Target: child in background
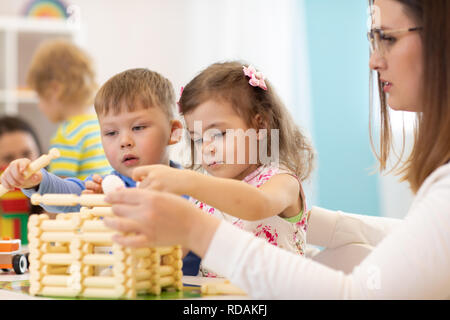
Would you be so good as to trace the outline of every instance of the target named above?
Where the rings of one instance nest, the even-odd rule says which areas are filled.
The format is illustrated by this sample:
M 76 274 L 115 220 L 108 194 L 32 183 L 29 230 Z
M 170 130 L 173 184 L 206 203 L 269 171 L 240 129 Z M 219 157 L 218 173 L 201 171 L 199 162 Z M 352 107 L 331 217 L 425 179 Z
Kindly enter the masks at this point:
M 61 177 L 75 177 L 83 180 L 93 173 L 106 174 L 112 170 L 105 156 L 101 143 L 100 131 L 97 116 L 90 110 L 97 87 L 94 69 L 90 57 L 82 50 L 70 42 L 63 40 L 50 40 L 42 44 L 33 57 L 27 77 L 27 82 L 30 87 L 37 92 L 39 99 L 39 108 L 51 122 L 61 123 L 51 141 L 51 146 L 60 149 L 61 157 L 53 161 L 49 166 L 49 171 Z
M 136 183 L 131 177 L 133 169 L 139 166 L 158 164 L 180 169 L 179 165 L 169 159 L 168 146 L 177 143 L 181 137 L 180 133 L 182 126 L 181 122 L 174 119 L 175 96 L 171 82 L 159 74 L 147 69 L 131 69 L 118 74 L 107 81 L 100 89 L 95 98 L 95 109 L 100 122 L 102 144 L 107 158 L 114 169 L 113 174 L 119 176 L 127 187 L 135 187 Z M 88 183 L 92 183 L 91 190 L 102 192 L 101 188 L 94 188 L 96 183 L 101 184 L 101 177 L 96 181 L 92 181 L 90 176 L 84 181 L 74 178 L 63 179 L 52 174 L 43 169 L 26 181 L 21 174 L 30 161 L 26 159 L 13 160 L 1 178 L 2 185 L 9 189 L 19 186 L 25 194 L 30 197 L 35 191 L 41 194 L 50 193 L 68 193 L 81 194 L 86 188 Z M 189 275 L 194 275 L 198 273 L 199 258 L 190 253 L 183 260 L 183 273 Z M 70 212 L 79 211 L 80 207 L 42 206 L 49 212 Z
M 202 155 L 201 164 L 209 175 L 205 175 L 191 170 L 177 171 L 161 166 L 150 166 L 136 169 L 133 175 L 134 180 L 142 181 L 140 187 L 180 194 L 186 194 L 196 199 L 197 206 L 212 215 L 229 221 L 245 230 L 265 239 L 270 243 L 303 256 L 306 245 L 307 214 L 302 182 L 311 172 L 314 153 L 306 138 L 302 135 L 271 85 L 252 67 L 245 67 L 241 62 L 214 63 L 198 75 L 183 89 L 179 104 L 180 110 L 184 116 L 191 138 L 192 162 L 196 161 L 195 153 Z M 266 147 L 271 151 L 271 143 L 278 143 L 279 158 L 269 162 L 262 159 L 259 147 L 252 149 L 258 153 L 251 162 L 251 135 L 244 136 L 245 143 L 238 145 L 239 132 L 251 132 L 255 132 L 253 142 L 255 146 L 266 138 Z M 278 141 L 273 141 L 271 135 L 273 128 L 278 130 Z M 205 269 L 201 268 L 203 276 L 217 276 Z

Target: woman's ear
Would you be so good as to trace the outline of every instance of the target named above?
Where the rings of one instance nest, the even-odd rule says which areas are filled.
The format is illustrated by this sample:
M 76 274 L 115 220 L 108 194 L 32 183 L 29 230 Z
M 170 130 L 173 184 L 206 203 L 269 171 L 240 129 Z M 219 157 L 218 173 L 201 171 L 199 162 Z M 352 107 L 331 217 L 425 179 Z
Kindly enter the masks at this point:
M 171 133 L 169 138 L 168 145 L 172 145 L 178 143 L 181 139 L 183 135 L 183 126 L 180 120 L 171 120 Z

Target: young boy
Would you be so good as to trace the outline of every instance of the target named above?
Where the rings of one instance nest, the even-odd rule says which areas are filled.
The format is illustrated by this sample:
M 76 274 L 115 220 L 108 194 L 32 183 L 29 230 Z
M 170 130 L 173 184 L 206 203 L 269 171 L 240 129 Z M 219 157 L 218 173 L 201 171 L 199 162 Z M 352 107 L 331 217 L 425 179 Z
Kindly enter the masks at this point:
M 145 69 L 131 69 L 118 74 L 107 81 L 101 88 L 95 98 L 95 108 L 100 124 L 102 144 L 107 158 L 114 170 L 112 173 L 120 177 L 127 187 L 136 187 L 136 182 L 130 178 L 134 168 L 145 165 L 156 164 L 163 164 L 179 168 L 177 164 L 169 160 L 167 147 L 180 141 L 182 125 L 180 121 L 174 119 L 173 109 L 175 105 L 175 96 L 172 84 L 158 73 Z M 2 185 L 9 189 L 16 187 L 22 188 L 23 192 L 29 197 L 36 192 L 43 194 L 48 193 L 70 193 L 81 194 L 86 188 L 86 184 L 91 181 L 92 175 L 84 181 L 74 178 L 62 179 L 44 170 L 25 180 L 21 174 L 31 160 L 25 159 L 13 160 L 1 178 Z M 190 254 L 185 258 L 183 272 L 194 276 L 198 270 L 199 259 Z M 66 212 L 78 211 L 79 207 L 67 207 L 43 206 L 47 211 Z M 195 269 L 187 272 L 186 268 Z
M 93 173 L 106 174 L 112 170 L 105 156 L 101 143 L 99 123 L 96 115 L 90 110 L 97 89 L 96 76 L 92 61 L 88 54 L 69 41 L 56 39 L 43 42 L 35 53 L 27 75 L 27 85 L 38 93 L 40 111 L 52 122 L 60 124 L 55 134 L 52 138 L 50 148 L 57 147 L 61 153 L 61 157 L 52 162 L 48 168 L 49 172 L 62 177 L 75 177 L 83 180 Z

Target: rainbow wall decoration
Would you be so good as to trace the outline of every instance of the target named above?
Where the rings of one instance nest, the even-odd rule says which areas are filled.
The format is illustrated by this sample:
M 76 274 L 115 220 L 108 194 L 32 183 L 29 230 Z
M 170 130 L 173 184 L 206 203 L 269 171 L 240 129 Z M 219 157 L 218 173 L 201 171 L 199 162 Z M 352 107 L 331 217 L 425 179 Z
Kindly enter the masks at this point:
M 68 18 L 67 9 L 67 5 L 63 2 L 59 0 L 31 0 L 26 6 L 24 11 L 24 15 L 29 17 L 48 18 L 55 18 L 66 19 Z

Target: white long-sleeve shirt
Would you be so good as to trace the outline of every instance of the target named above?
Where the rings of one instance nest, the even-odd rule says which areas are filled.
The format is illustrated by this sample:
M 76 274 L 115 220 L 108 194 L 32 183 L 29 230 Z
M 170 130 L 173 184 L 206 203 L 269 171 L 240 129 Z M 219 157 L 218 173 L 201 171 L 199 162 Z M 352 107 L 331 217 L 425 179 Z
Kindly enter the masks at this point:
M 263 299 L 446 299 L 450 297 L 450 164 L 446 164 L 433 172 L 425 181 L 419 190 L 405 219 L 401 220 L 341 213 L 315 207 L 311 213 L 310 228 L 307 233 L 309 243 L 331 248 L 350 243 L 363 243 L 375 246 L 374 250 L 348 275 L 330 268 L 308 259 L 275 247 L 225 222 L 221 222 L 203 259 L 204 265 L 227 278 L 233 283 L 247 292 L 252 298 Z

